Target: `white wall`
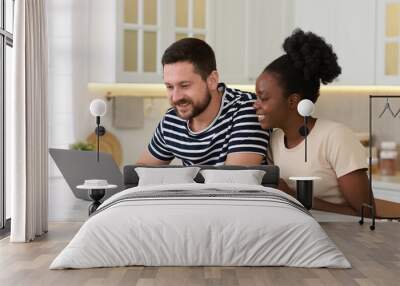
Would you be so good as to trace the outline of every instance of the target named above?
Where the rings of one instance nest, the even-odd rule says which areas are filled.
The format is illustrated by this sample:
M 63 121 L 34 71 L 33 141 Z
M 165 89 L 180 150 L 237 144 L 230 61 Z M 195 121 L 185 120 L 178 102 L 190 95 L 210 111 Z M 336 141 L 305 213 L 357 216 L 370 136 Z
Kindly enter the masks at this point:
M 49 120 L 49 147 L 62 148 L 68 148 L 69 144 L 73 143 L 77 140 L 83 138 L 86 134 L 89 127 L 89 116 L 86 110 L 89 100 L 87 92 L 88 72 L 88 7 L 88 1 L 74 0 L 47 1 L 48 16 L 49 56 L 49 100 L 48 104 Z M 60 175 L 51 158 L 50 160 L 49 176 Z
M 88 54 L 89 74 L 89 82 L 98 82 L 111 83 L 116 82 L 116 40 L 117 42 L 116 15 L 117 1 L 103 0 L 84 0 L 84 2 L 88 2 L 89 8 L 87 17 L 89 18 L 87 29 L 87 33 L 86 37 L 89 41 L 88 46 L 90 53 Z

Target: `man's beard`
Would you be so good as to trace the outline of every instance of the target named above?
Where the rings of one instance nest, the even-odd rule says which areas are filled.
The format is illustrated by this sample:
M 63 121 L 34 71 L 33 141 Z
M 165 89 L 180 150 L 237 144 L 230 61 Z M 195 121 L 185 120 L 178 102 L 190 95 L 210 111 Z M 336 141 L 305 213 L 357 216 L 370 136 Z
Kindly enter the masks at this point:
M 173 107 L 175 110 L 178 116 L 185 120 L 190 120 L 199 115 L 207 108 L 211 101 L 211 94 L 208 89 L 206 92 L 206 96 L 203 101 L 195 105 L 192 100 L 188 99 L 183 99 L 175 103 L 173 103 Z M 192 110 L 188 113 L 184 114 L 181 114 L 176 106 L 180 104 L 184 104 L 187 103 L 192 106 Z

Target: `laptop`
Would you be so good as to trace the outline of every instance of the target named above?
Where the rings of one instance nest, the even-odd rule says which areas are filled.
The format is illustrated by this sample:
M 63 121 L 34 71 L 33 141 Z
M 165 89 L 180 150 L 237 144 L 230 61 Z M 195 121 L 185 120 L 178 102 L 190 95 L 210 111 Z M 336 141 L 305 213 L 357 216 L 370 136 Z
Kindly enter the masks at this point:
M 86 200 L 91 200 L 88 196 L 88 191 L 77 189 L 76 186 L 83 184 L 86 179 L 102 179 L 107 180 L 109 184 L 114 184 L 118 186 L 116 189 L 107 189 L 104 198 L 105 199 L 118 192 L 123 190 L 123 176 L 119 168 L 110 154 L 100 152 L 99 157 L 99 161 L 97 161 L 97 152 L 93 151 L 84 151 L 50 148 L 49 152 L 54 161 L 71 189 L 75 197 Z

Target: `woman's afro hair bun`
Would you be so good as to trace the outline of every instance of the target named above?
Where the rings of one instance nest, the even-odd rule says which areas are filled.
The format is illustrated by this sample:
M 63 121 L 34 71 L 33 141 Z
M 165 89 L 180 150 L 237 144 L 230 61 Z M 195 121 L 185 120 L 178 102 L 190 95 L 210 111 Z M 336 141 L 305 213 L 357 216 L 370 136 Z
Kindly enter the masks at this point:
M 331 45 L 327 44 L 324 39 L 311 32 L 305 32 L 300 29 L 297 29 L 284 41 L 283 48 L 293 63 L 294 67 L 302 72 L 305 80 L 320 79 L 323 84 L 331 82 L 341 73 L 341 68 L 338 64 L 337 60 L 337 56 L 333 51 Z

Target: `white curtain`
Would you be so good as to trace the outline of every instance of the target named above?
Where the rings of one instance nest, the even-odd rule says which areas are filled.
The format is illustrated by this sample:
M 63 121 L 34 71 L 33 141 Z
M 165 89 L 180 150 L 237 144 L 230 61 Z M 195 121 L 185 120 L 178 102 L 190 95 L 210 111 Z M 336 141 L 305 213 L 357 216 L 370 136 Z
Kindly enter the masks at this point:
M 13 49 L 14 57 L 13 88 L 8 119 L 11 126 L 6 134 L 10 137 L 6 146 L 8 160 L 10 168 L 9 173 L 9 185 L 11 189 L 11 231 L 10 242 L 28 242 L 48 231 L 48 166 L 47 115 L 48 58 L 47 35 L 46 0 L 16 0 L 14 11 L 14 45 Z

